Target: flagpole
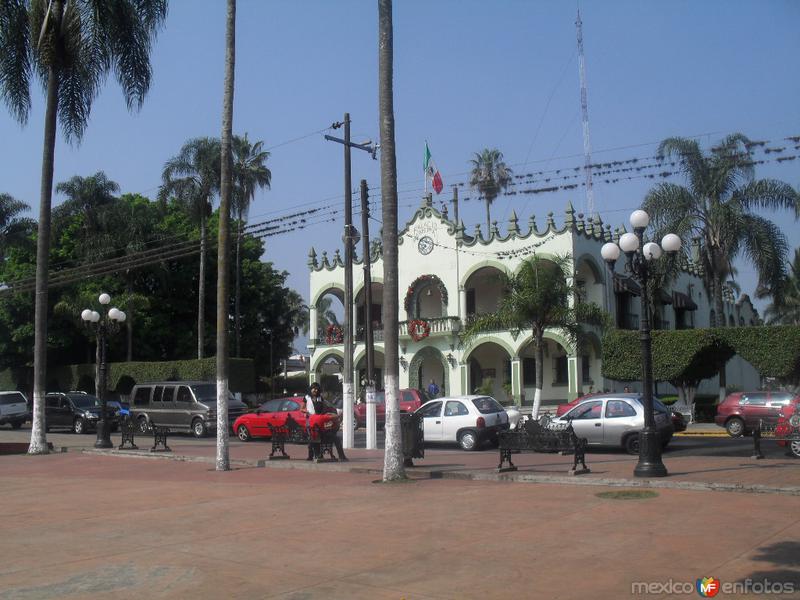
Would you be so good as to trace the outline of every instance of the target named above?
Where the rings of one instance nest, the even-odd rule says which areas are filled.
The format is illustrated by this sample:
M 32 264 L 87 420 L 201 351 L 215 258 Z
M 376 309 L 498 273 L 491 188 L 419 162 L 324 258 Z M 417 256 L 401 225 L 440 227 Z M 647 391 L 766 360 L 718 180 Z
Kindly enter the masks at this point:
M 427 196 L 427 164 L 425 164 L 424 167 L 423 171 L 424 181 L 424 195 Z M 425 156 L 427 160 L 427 157 L 429 152 L 427 140 L 425 140 Z

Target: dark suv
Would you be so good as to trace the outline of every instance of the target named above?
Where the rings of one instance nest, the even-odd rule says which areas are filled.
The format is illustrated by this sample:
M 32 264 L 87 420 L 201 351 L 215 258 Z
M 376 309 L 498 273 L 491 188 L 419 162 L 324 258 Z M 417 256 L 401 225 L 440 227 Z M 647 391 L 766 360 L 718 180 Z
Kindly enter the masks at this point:
M 46 430 L 57 428 L 67 428 L 78 434 L 86 433 L 91 430 L 96 429 L 101 413 L 101 407 L 99 399 L 92 395 L 79 392 L 70 392 L 66 393 L 48 393 L 45 398 L 45 418 Z M 108 406 L 107 415 L 112 431 L 118 427 L 118 418 L 113 409 Z
M 781 408 L 790 404 L 795 395 L 789 392 L 771 391 L 756 391 L 754 392 L 739 392 L 728 395 L 724 401 L 718 405 L 715 420 L 716 424 L 726 428 L 728 434 L 734 437 L 745 435 L 754 430 L 760 421 L 765 425 L 776 425 Z

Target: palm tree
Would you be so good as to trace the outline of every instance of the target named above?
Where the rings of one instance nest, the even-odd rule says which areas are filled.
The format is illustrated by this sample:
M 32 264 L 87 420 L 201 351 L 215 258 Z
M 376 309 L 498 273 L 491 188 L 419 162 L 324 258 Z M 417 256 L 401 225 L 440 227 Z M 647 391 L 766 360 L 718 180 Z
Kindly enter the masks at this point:
M 793 261 L 789 264 L 789 270 L 781 286 L 780 293 L 766 309 L 765 318 L 769 325 L 800 325 L 800 248 L 795 248 Z
M 523 263 L 517 275 L 501 276 L 501 284 L 506 291 L 501 300 L 498 310 L 494 313 L 478 316 L 467 325 L 462 338 L 467 344 L 482 332 L 500 329 L 524 332 L 531 332 L 535 354 L 536 372 L 533 418 L 537 419 L 543 388 L 544 334 L 547 329 L 555 329 L 573 346 L 578 346 L 581 339 L 581 324 L 604 325 L 607 318 L 606 313 L 595 304 L 569 300 L 578 298 L 578 288 L 564 276 L 573 264 L 569 257 L 560 257 L 553 261 L 535 256 Z
M 704 154 L 695 140 L 683 138 L 669 138 L 661 142 L 658 151 L 660 157 L 675 156 L 688 180 L 688 187 L 662 182 L 647 194 L 643 207 L 651 216 L 657 233 L 671 231 L 686 239 L 699 238 L 704 287 L 712 301 L 718 326 L 724 327 L 723 287 L 734 274 L 733 261 L 742 257 L 757 269 L 760 290 L 778 290 L 785 275 L 785 264 L 788 247 L 785 235 L 776 224 L 755 212 L 759 209 L 790 209 L 796 217 L 800 215 L 800 196 L 790 185 L 774 179 L 754 179 L 754 164 L 748 152 L 750 140 L 737 132 L 727 137 L 708 154 Z
M 220 158 L 221 154 L 220 141 L 214 138 L 203 137 L 191 139 L 183 145 L 178 155 L 167 161 L 162 172 L 162 185 L 159 192 L 159 198 L 163 201 L 173 196 L 200 226 L 200 261 L 198 282 L 197 355 L 202 359 L 204 350 L 205 312 L 205 275 L 207 236 L 206 221 L 210 214 L 213 197 L 220 187 Z
M 57 119 L 68 141 L 80 141 L 88 122 L 92 104 L 108 71 L 114 71 L 129 109 L 141 107 L 151 82 L 150 51 L 156 32 L 166 17 L 167 0 L 117 0 L 111 3 L 94 0 L 2 0 L 0 7 L 0 94 L 19 123 L 26 123 L 31 104 L 30 93 L 31 79 L 38 76 L 46 90 L 46 105 L 37 245 L 34 352 L 34 406 L 29 454 L 43 454 L 48 452 L 44 427 L 44 395 L 46 391 L 46 358 L 49 257 L 51 206 Z
M 481 153 L 475 153 L 475 157 L 470 161 L 472 165 L 470 180 L 470 186 L 478 192 L 485 202 L 486 210 L 487 237 L 491 232 L 490 206 L 499 194 L 507 188 L 511 182 L 513 172 L 511 168 L 507 166 L 503 160 L 503 153 L 496 149 L 485 148 Z
M 11 247 L 24 241 L 27 237 L 34 223 L 32 219 L 19 217 L 20 214 L 30 209 L 28 205 L 5 193 L 0 193 L 0 263 L 4 262 L 6 254 Z
M 217 386 L 217 438 L 216 471 L 230 471 L 228 420 L 229 367 L 229 265 L 231 200 L 233 195 L 234 177 L 232 146 L 232 132 L 235 66 L 235 34 L 236 0 L 227 0 L 225 63 L 222 127 L 220 150 L 220 198 L 218 242 L 217 297 L 216 348 Z
M 73 215 L 81 215 L 83 222 L 83 231 L 82 250 L 85 257 L 90 258 L 92 254 L 100 253 L 109 247 L 114 247 L 116 240 L 109 235 L 107 217 L 109 208 L 114 205 L 115 198 L 114 194 L 119 193 L 119 185 L 115 182 L 108 179 L 104 172 L 100 171 L 95 174 L 87 177 L 75 176 L 64 182 L 57 184 L 55 192 L 67 195 L 67 200 L 53 210 L 53 223 L 56 231 L 63 226 L 67 218 Z
M 397 177 L 393 96 L 393 33 L 391 0 L 378 0 L 379 23 L 379 121 L 381 148 L 382 231 L 384 280 L 383 295 L 384 337 L 384 382 L 386 409 L 385 432 L 384 481 L 392 481 L 406 478 L 401 436 L 399 409 L 398 301 L 398 234 Z
M 235 314 L 234 318 L 235 340 L 235 356 L 241 357 L 240 301 L 241 293 L 240 283 L 241 275 L 241 263 L 240 254 L 243 225 L 247 218 L 250 205 L 258 188 L 270 188 L 271 182 L 271 171 L 264 165 L 270 153 L 263 149 L 263 140 L 251 144 L 246 133 L 243 137 L 233 136 L 234 176 L 234 186 L 232 202 L 232 207 L 236 215 L 238 231 L 236 241 L 235 296 Z

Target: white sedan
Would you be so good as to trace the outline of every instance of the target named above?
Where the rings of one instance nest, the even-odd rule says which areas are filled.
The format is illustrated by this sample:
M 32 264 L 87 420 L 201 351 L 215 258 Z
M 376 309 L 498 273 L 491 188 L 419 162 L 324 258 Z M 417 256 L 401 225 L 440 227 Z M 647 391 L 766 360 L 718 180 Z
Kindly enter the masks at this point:
M 487 440 L 496 445 L 499 431 L 509 429 L 509 413 L 492 397 L 475 395 L 439 398 L 425 403 L 415 412 L 423 417 L 424 431 L 424 439 L 426 443 L 456 442 L 465 450 L 476 450 Z

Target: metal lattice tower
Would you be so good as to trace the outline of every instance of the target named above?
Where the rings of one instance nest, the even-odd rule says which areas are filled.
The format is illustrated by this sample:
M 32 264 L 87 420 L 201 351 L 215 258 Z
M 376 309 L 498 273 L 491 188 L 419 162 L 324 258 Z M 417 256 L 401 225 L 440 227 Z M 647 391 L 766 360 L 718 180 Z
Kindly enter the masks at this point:
M 591 217 L 595 211 L 592 179 L 591 160 L 591 146 L 589 128 L 588 106 L 584 51 L 583 44 L 582 23 L 579 8 L 576 20 L 580 83 L 583 138 L 585 161 L 584 169 L 585 173 L 586 201 L 587 201 L 586 214 Z

